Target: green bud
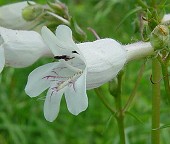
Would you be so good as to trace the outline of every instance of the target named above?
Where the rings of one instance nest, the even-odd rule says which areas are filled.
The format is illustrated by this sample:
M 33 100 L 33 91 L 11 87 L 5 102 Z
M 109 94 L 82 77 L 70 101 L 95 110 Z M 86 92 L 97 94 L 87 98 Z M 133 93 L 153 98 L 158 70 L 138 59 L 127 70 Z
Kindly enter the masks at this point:
M 34 5 L 30 5 L 26 7 L 23 9 L 22 14 L 23 18 L 27 21 L 31 21 L 35 19 L 41 15 L 43 13 L 44 9 L 41 5 L 35 4 Z
M 162 49 L 167 47 L 169 42 L 169 30 L 167 26 L 163 25 L 159 25 L 155 27 L 151 34 L 150 38 L 150 42 L 151 44 L 154 48 L 156 50 Z
M 118 90 L 118 80 L 119 79 L 115 78 L 113 80 L 109 82 L 109 91 L 112 96 L 117 96 Z

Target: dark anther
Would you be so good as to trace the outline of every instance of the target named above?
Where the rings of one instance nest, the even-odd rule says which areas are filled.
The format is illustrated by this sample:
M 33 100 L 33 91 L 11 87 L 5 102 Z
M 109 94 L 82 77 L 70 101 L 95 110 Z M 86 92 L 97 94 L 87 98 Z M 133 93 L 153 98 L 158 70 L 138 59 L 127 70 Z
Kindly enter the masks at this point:
M 74 53 L 78 54 L 78 52 L 76 51 L 72 51 L 72 53 Z
M 67 61 L 71 59 L 76 58 L 74 57 L 70 57 L 66 55 L 61 55 L 63 56 L 54 56 L 55 59 L 65 59 L 63 60 Z
M 65 55 L 61 55 L 63 56 L 54 56 L 55 59 L 64 59 L 68 57 Z

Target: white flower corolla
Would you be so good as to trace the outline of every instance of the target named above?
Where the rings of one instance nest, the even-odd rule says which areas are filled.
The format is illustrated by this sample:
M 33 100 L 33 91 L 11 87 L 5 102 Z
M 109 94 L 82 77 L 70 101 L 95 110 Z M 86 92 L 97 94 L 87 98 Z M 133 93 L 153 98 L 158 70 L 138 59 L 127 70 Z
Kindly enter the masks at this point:
M 3 69 L 4 65 L 9 66 L 16 68 L 19 68 L 26 67 L 32 64 L 41 57 L 46 55 L 50 55 L 50 52 L 48 48 L 44 42 L 43 41 L 41 36 L 37 32 L 31 31 L 13 30 L 0 27 L 0 74 Z
M 154 54 L 154 48 L 152 47 L 150 42 L 144 42 L 140 41 L 138 42 L 126 45 L 123 45 L 123 48 L 126 49 L 127 53 L 127 63 L 131 61 L 136 60 L 147 57 L 148 56 L 150 56 Z
M 44 105 L 44 115 L 46 119 L 51 122 L 55 120 L 59 112 L 61 98 L 64 93 L 68 109 L 72 114 L 77 115 L 88 107 L 88 100 L 86 92 L 86 89 L 90 89 L 98 87 L 115 77 L 118 73 L 123 67 L 126 61 L 126 51 L 117 41 L 108 38 L 99 40 L 92 42 L 88 42 L 77 44 L 76 45 L 72 39 L 72 31 L 68 27 L 64 25 L 59 25 L 56 31 L 56 37 L 48 28 L 44 27 L 42 29 L 42 36 L 45 42 L 49 47 L 54 55 L 54 58 L 58 60 L 57 62 L 50 63 L 39 67 L 32 71 L 28 77 L 28 81 L 25 90 L 27 94 L 31 97 L 35 97 L 42 93 L 44 90 L 48 89 Z
M 92 89 L 100 86 L 114 78 L 123 67 L 127 59 L 127 55 L 126 51 L 122 46 L 121 44 L 114 40 L 109 38 L 107 38 L 103 39 L 97 40 L 93 42 L 88 42 L 77 44 L 77 46 L 80 50 L 85 58 L 87 66 L 87 89 Z
M 29 22 L 23 19 L 22 14 L 22 10 L 26 7 L 28 6 L 28 2 L 26 1 L 24 2 L 20 2 L 12 4 L 6 5 L 0 7 L 0 26 L 12 29 L 19 29 L 28 30 L 34 28 L 36 26 L 36 22 Z M 34 4 L 34 2 L 29 1 L 29 3 Z

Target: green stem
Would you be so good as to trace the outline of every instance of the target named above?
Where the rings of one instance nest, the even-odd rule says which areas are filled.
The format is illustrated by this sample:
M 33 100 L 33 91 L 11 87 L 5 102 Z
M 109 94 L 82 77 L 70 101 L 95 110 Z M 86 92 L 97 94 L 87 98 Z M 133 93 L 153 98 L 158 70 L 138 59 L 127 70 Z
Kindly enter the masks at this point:
M 119 113 L 119 115 L 117 119 L 118 126 L 119 130 L 120 142 L 120 144 L 126 144 L 125 138 L 124 125 L 124 114 L 123 113 Z
M 125 130 L 124 125 L 124 113 L 122 107 L 122 103 L 121 92 L 121 88 L 122 78 L 123 74 L 121 72 L 118 76 L 118 89 L 117 89 L 118 91 L 116 96 L 115 97 L 117 112 L 116 118 L 117 120 L 119 131 L 120 140 L 120 144 L 124 144 L 126 143 L 125 140 L 125 135 L 124 128 Z
M 62 17 L 49 11 L 46 12 L 46 13 L 51 16 L 52 16 L 58 20 L 59 20 L 65 24 L 68 25 L 70 25 L 70 22 L 66 19 L 65 19 Z
M 158 59 L 161 65 L 163 78 L 165 89 L 166 97 L 168 100 L 169 105 L 170 103 L 170 88 L 169 79 L 168 68 L 168 64 L 170 57 L 170 55 L 167 55 L 169 56 L 165 59 L 159 56 L 158 55 Z
M 168 100 L 168 103 L 170 103 L 170 87 L 169 80 L 168 67 L 166 64 L 161 64 L 162 70 L 162 72 L 164 83 L 166 96 Z
M 128 110 L 133 102 L 135 98 L 136 94 L 135 96 L 138 87 L 142 78 L 142 76 L 144 72 L 146 61 L 145 61 L 141 68 L 139 72 L 135 86 L 133 90 L 132 91 L 131 95 L 130 95 L 128 100 L 126 104 L 123 109 L 123 112 L 129 111 Z
M 151 138 L 152 144 L 160 144 L 160 128 L 159 130 L 160 124 L 160 84 L 159 80 L 161 79 L 161 67 L 159 62 L 155 57 L 152 61 L 152 81 L 155 83 L 152 83 L 152 127 Z
M 96 94 L 100 99 L 102 102 L 111 113 L 115 116 L 116 112 L 115 111 L 108 103 L 104 97 L 103 98 L 102 90 L 99 89 L 101 88 L 97 88 L 95 89 L 94 89 Z

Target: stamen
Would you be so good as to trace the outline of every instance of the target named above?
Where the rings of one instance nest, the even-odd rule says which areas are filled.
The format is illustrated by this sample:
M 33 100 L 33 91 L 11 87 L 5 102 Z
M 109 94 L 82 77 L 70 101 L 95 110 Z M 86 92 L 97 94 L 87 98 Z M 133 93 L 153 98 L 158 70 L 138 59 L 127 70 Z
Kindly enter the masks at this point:
M 59 71 L 60 71 L 67 68 L 68 67 L 59 67 L 51 69 L 54 71 L 60 69 Z
M 69 77 L 57 76 L 59 75 L 55 76 L 49 75 L 47 76 L 45 76 L 41 79 L 45 79 L 49 80 L 50 78 L 53 79 L 62 78 L 60 79 L 64 78 L 68 78 Z
M 45 76 L 41 79 L 47 79 L 48 81 L 49 78 L 53 78 L 53 79 L 57 77 L 55 76 L 47 75 L 49 76 Z
M 66 86 L 70 84 L 70 86 L 74 86 L 75 81 L 78 79 L 83 72 L 84 71 L 80 70 L 72 76 L 70 77 L 66 80 L 62 82 L 57 86 L 52 88 L 52 90 L 58 91 L 65 87 Z M 73 87 L 74 89 L 75 91 L 75 87 Z

